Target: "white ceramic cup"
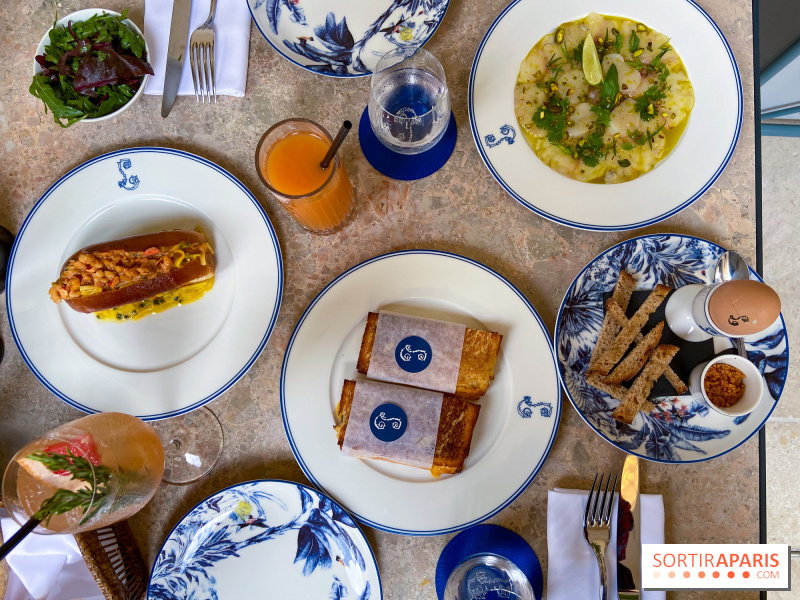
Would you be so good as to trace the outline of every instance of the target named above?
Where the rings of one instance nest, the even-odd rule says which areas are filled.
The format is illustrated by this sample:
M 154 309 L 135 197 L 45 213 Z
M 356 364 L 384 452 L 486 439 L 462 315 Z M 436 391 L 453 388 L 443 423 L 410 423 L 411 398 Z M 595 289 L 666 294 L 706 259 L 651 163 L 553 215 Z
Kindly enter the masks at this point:
M 92 8 L 87 8 L 69 14 L 57 21 L 55 25 L 59 27 L 66 27 L 69 22 L 80 22 L 85 21 L 95 15 L 104 13 L 114 16 L 120 16 L 120 13 L 108 9 Z M 145 74 L 138 89 L 132 98 L 116 111 L 100 117 L 83 119 L 78 122 L 95 123 L 116 117 L 127 110 L 143 95 L 145 86 L 150 75 Z M 33 75 L 40 73 L 44 69 L 36 62 L 35 57 L 44 53 L 45 47 L 50 44 L 50 28 L 44 35 L 36 49 L 33 61 Z M 147 60 L 151 58 L 149 45 L 142 31 L 130 19 L 126 19 L 122 22 L 129 29 L 140 36 L 144 41 Z
M 697 400 L 705 403 L 713 410 L 721 414 L 733 417 L 746 415 L 753 411 L 758 405 L 764 393 L 764 379 L 756 366 L 749 360 L 734 354 L 720 355 L 709 361 L 698 365 L 692 370 L 689 379 L 689 386 L 692 396 Z M 709 368 L 718 363 L 727 364 L 741 370 L 745 375 L 744 383 L 745 389 L 743 397 L 735 404 L 727 408 L 718 407 L 707 397 L 704 386 L 704 381 Z

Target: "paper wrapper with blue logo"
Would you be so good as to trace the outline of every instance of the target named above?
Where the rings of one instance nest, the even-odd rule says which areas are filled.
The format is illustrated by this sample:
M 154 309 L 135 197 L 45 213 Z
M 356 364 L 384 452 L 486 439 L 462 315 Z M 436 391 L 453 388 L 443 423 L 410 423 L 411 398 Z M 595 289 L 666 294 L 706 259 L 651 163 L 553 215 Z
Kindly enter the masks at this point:
M 478 405 L 447 394 L 378 382 L 345 380 L 337 412 L 341 423 L 336 426 L 338 442 L 343 454 L 357 458 L 375 458 L 430 470 L 435 475 L 460 472 L 468 455 L 475 424 L 480 410 Z
M 358 370 L 372 379 L 402 384 L 450 393 L 471 400 L 477 400 L 485 393 L 492 378 L 502 336 L 496 333 L 472 329 L 460 324 L 389 312 L 369 313 L 357 365 Z

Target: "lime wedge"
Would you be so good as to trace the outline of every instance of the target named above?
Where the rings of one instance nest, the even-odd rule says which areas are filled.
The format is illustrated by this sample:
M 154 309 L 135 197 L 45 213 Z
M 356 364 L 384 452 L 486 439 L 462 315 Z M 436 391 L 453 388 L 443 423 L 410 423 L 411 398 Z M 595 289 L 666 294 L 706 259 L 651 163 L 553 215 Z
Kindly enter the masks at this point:
M 591 33 L 588 33 L 584 43 L 582 56 L 583 72 L 588 83 L 593 86 L 601 85 L 603 79 L 602 69 L 596 47 L 593 39 Z

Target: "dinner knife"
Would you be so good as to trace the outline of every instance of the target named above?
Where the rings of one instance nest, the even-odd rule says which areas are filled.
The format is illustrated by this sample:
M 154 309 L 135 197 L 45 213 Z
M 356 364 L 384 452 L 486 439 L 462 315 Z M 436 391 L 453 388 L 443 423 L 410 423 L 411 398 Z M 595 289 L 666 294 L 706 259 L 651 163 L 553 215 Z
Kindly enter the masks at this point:
M 191 0 L 174 0 L 166 62 L 165 75 L 162 99 L 161 116 L 165 119 L 169 114 L 175 101 L 181 76 L 182 66 L 189 33 L 189 24 L 191 8 Z
M 617 531 L 617 592 L 620 600 L 639 600 L 641 593 L 641 514 L 639 486 L 639 462 L 637 456 L 629 455 L 624 462 L 618 504 Z

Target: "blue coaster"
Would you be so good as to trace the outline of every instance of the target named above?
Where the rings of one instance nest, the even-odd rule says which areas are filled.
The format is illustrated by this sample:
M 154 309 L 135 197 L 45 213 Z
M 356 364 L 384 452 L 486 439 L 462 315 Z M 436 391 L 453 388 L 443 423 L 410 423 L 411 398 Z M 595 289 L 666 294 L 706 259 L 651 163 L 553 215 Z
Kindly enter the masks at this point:
M 364 108 L 358 130 L 359 140 L 362 150 L 369 163 L 379 172 L 393 179 L 406 181 L 422 179 L 438 171 L 449 159 L 455 147 L 457 136 L 457 127 L 454 115 L 451 113 L 450 122 L 441 140 L 432 148 L 419 154 L 409 155 L 397 153 L 384 146 L 374 133 L 369 120 L 368 108 Z
M 543 589 L 543 579 L 541 567 L 536 554 L 523 538 L 510 530 L 500 526 L 488 524 L 473 527 L 458 534 L 449 542 L 440 555 L 437 566 L 435 584 L 439 600 L 443 600 L 447 580 L 455 568 L 465 559 L 473 554 L 484 553 L 493 553 L 512 561 L 527 577 L 537 600 L 541 600 Z

